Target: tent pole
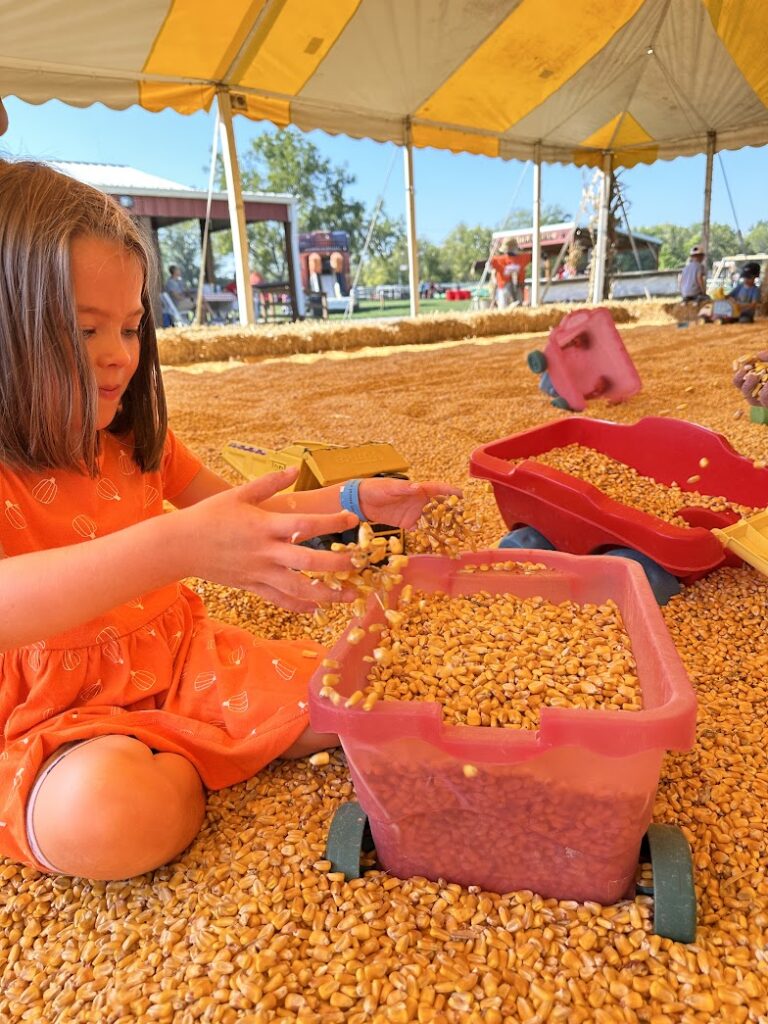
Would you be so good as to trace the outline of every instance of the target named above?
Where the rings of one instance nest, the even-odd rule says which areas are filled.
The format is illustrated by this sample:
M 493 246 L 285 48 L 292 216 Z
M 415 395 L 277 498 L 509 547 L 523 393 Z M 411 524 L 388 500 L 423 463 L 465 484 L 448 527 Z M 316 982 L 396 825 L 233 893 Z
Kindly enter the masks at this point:
M 532 252 L 531 273 L 531 284 L 530 303 L 531 307 L 538 307 L 540 303 L 541 237 L 541 144 L 537 142 L 534 147 L 533 200 Z
M 195 313 L 193 324 L 198 325 L 202 322 L 203 296 L 203 290 L 206 277 L 206 264 L 208 253 L 211 214 L 212 196 L 214 190 L 220 119 L 219 107 L 217 106 L 214 125 L 212 146 L 205 219 L 201 243 L 201 255 Z
M 413 157 L 410 120 L 407 120 L 405 126 L 404 167 L 405 186 L 408 260 L 410 299 L 410 316 L 416 316 L 419 312 L 419 265 L 415 213 L 415 199 Z
M 250 271 L 245 216 L 239 167 L 234 133 L 230 95 L 225 89 L 217 93 L 219 108 L 222 151 L 226 180 L 229 210 L 235 260 L 235 270 L 240 324 L 251 324 L 255 323 L 253 297 L 250 281 Z
M 704 203 L 701 242 L 705 255 L 705 261 L 708 257 L 709 253 L 710 220 L 711 216 L 711 196 L 712 188 L 713 166 L 716 144 L 716 135 L 715 131 L 708 131 L 707 136 L 706 161 L 704 195 Z
M 609 207 L 610 203 L 610 185 L 612 169 L 612 154 L 609 150 L 603 154 L 602 175 L 600 185 L 600 205 L 598 219 L 596 244 L 593 253 L 593 291 L 591 299 L 592 303 L 598 305 L 603 301 L 605 282 Z

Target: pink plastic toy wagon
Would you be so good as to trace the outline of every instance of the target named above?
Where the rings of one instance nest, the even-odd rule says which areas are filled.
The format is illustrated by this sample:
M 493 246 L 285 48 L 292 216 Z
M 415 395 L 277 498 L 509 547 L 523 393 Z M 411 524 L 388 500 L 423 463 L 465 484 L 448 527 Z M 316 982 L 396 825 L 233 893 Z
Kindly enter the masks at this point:
M 545 349 L 530 352 L 527 359 L 530 370 L 542 375 L 540 385 L 541 389 L 550 394 L 556 407 L 582 412 L 590 399 L 602 398 L 613 403 L 623 402 L 641 390 L 642 384 L 634 364 L 625 347 L 608 310 L 598 308 L 591 310 L 580 310 L 569 314 L 551 331 Z
M 616 601 L 630 638 L 642 692 L 643 710 L 634 712 L 543 707 L 538 731 L 444 724 L 438 703 L 379 701 L 368 712 L 358 703 L 348 708 L 320 696 L 322 666 L 310 682 L 310 722 L 316 731 L 338 733 L 348 762 L 358 802 L 341 806 L 330 829 L 327 856 L 348 877 L 357 877 L 368 827 L 379 865 L 398 877 L 423 876 L 503 892 L 527 888 L 548 897 L 610 903 L 634 893 L 636 872 L 643 835 L 649 836 L 656 887 L 656 930 L 691 941 L 696 928 L 690 854 L 684 836 L 673 826 L 649 826 L 664 751 L 689 749 L 694 741 L 695 695 L 642 571 L 630 561 L 600 557 L 582 558 L 560 553 L 495 550 L 449 558 L 440 556 L 412 556 L 402 576 L 417 591 L 441 591 L 453 596 L 483 591 L 582 603 Z M 380 633 L 369 630 L 360 644 L 349 644 L 346 631 L 330 653 L 341 665 L 336 691 L 345 697 L 365 687 L 369 664 L 362 659 L 375 648 Z M 547 568 L 526 574 L 501 568 L 480 573 L 467 568 L 482 563 L 540 562 Z M 381 605 L 372 597 L 359 627 L 386 622 Z M 462 771 L 468 763 L 478 770 L 471 778 Z

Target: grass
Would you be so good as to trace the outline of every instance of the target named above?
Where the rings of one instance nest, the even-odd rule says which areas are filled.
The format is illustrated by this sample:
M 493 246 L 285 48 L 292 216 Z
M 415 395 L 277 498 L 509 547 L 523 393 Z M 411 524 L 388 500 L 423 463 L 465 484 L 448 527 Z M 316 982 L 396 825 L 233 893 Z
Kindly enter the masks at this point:
M 408 299 L 399 300 L 391 299 L 379 300 L 365 300 L 358 302 L 352 315 L 353 319 L 365 319 L 387 317 L 401 317 L 410 315 L 410 304 Z M 457 301 L 449 301 L 443 298 L 420 299 L 419 311 L 421 316 L 436 313 L 449 313 L 466 311 L 471 308 L 471 300 Z M 340 312 L 329 313 L 329 319 L 341 319 L 344 314 Z

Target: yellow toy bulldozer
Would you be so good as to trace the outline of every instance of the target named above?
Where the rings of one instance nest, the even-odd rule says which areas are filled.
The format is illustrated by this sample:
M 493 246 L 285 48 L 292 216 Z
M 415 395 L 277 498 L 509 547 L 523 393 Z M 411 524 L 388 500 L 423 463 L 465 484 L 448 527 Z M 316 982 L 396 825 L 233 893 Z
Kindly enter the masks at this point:
M 298 466 L 299 472 L 296 481 L 285 492 L 310 490 L 344 482 L 349 479 L 382 476 L 407 478 L 408 464 L 391 444 L 375 442 L 346 446 L 314 441 L 298 441 L 281 449 L 274 450 L 238 441 L 229 441 L 222 450 L 222 457 L 248 481 L 272 472 Z M 310 547 L 327 548 L 334 542 L 349 544 L 357 538 L 357 528 L 339 534 L 327 535 L 304 542 Z M 374 533 L 383 536 L 395 535 L 404 541 L 403 530 L 383 524 L 371 524 Z

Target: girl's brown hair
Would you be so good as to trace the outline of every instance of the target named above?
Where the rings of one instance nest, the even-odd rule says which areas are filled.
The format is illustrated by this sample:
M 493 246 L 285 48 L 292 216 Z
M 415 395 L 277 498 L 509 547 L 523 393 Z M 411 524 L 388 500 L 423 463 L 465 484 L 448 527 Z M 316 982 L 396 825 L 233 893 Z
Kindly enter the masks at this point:
M 97 388 L 77 324 L 70 266 L 70 247 L 74 237 L 91 236 L 120 244 L 138 260 L 143 272 L 142 303 L 145 311 L 139 327 L 140 355 L 138 367 L 123 397 L 120 410 L 107 429 L 113 434 L 124 435 L 133 447 L 133 458 L 143 472 L 159 468 L 166 434 L 167 419 L 149 286 L 156 278 L 154 251 L 127 213 L 109 195 L 35 162 L 0 163 L 0 461 L 19 469 L 74 469 L 96 475 L 99 444 L 96 428 Z

